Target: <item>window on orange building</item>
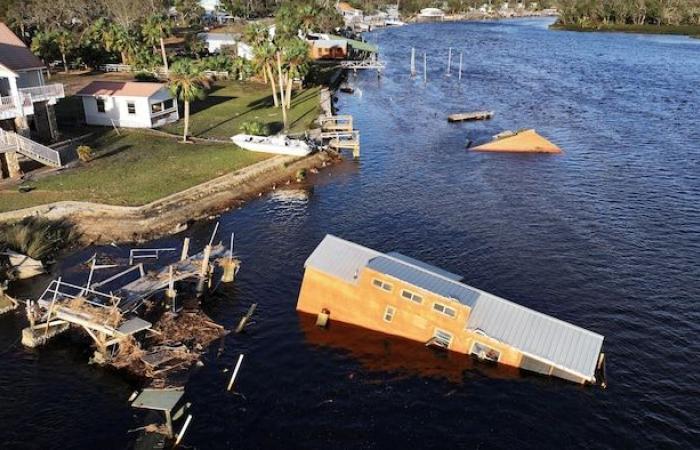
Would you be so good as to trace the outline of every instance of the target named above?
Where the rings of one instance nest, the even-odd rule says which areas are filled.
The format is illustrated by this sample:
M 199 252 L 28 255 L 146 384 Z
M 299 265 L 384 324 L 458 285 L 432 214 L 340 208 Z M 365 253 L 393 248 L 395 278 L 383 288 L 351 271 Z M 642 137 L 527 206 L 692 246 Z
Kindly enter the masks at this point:
M 489 346 L 479 342 L 474 342 L 470 353 L 478 357 L 479 359 L 496 362 L 500 359 L 500 352 L 493 348 Z
M 422 296 L 416 294 L 410 291 L 406 290 L 402 290 L 401 295 L 404 298 L 408 300 L 412 301 L 416 303 L 421 304 L 423 300 Z
M 387 306 L 384 313 L 384 321 L 388 322 L 392 321 L 396 312 L 396 310 L 393 306 L 389 305 L 387 305 Z
M 435 329 L 433 338 L 433 342 L 438 345 L 449 349 L 452 339 L 452 335 L 449 333 L 439 329 Z
M 393 288 L 391 284 L 378 279 L 373 279 L 372 283 L 374 284 L 372 285 L 387 292 L 391 292 Z
M 434 303 L 433 305 L 433 309 L 438 312 L 442 314 L 452 318 L 456 317 L 457 313 L 455 309 L 440 303 Z

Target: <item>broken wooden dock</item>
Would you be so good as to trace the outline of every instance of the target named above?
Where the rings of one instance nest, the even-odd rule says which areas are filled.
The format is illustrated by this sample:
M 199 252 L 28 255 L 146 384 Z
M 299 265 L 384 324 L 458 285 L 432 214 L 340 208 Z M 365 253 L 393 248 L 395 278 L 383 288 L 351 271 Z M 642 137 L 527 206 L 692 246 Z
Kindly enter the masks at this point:
M 448 115 L 448 122 L 474 121 L 481 120 L 487 120 L 492 118 L 495 112 L 492 111 L 478 111 L 474 112 L 459 113 Z
M 28 302 L 27 311 L 30 326 L 22 331 L 22 343 L 29 347 L 36 347 L 46 342 L 52 337 L 71 327 L 80 328 L 92 338 L 96 347 L 94 360 L 98 362 L 109 362 L 114 355 L 118 355 L 122 345 L 130 346 L 134 342 L 132 337 L 138 333 L 152 330 L 152 324 L 138 315 L 139 307 L 160 292 L 164 292 L 165 296 L 160 305 L 175 312 L 176 283 L 194 283 L 198 296 L 211 287 L 215 269 L 222 269 L 224 282 L 232 282 L 240 264 L 233 256 L 233 235 L 230 250 L 221 244 L 213 244 L 214 234 L 210 242 L 198 254 L 188 255 L 189 239 L 184 240 L 179 260 L 150 272 L 145 271 L 143 263 L 139 263 L 101 281 L 93 281 L 94 272 L 97 267 L 93 258 L 87 282 L 84 286 L 69 283 L 59 278 L 52 281 L 37 300 Z M 157 253 L 176 249 L 157 249 Z M 134 264 L 133 251 L 128 262 Z

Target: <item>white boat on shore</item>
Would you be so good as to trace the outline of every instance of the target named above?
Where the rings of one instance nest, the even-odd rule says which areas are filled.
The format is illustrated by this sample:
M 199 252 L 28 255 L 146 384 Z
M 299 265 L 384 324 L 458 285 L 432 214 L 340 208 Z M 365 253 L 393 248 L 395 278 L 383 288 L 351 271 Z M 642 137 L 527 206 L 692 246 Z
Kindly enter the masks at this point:
M 291 139 L 284 135 L 269 136 L 259 136 L 244 134 L 238 134 L 230 138 L 234 143 L 240 147 L 250 151 L 279 154 L 295 156 L 306 156 L 312 152 L 308 144 L 300 140 Z

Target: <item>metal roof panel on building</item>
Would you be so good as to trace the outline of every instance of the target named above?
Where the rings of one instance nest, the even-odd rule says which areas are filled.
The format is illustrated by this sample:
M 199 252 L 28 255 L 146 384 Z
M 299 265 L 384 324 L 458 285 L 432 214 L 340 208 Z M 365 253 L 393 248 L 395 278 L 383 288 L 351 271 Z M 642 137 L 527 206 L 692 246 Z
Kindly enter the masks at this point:
M 75 94 L 77 96 L 93 96 L 116 97 L 150 97 L 168 85 L 162 83 L 144 82 L 105 81 L 93 81 Z
M 479 292 L 463 284 L 422 267 L 416 266 L 396 258 L 382 255 L 372 259 L 368 262 L 367 267 L 405 282 L 420 288 L 426 291 L 434 293 L 446 298 L 450 298 L 470 307 L 472 307 L 479 294 Z
M 382 254 L 375 251 L 331 235 L 326 236 L 306 261 L 305 267 L 311 267 L 332 276 L 334 276 L 348 283 L 357 284 L 357 277 L 361 269 L 365 267 L 370 259 Z
M 547 361 L 560 367 L 577 373 L 588 378 L 593 378 L 604 337 L 598 334 L 533 310 L 485 292 L 481 291 L 468 319 L 468 328 L 481 330 L 488 336 L 512 346 L 523 352 Z
M 377 53 L 379 49 L 376 45 L 369 44 L 369 43 L 352 39 L 346 38 L 336 35 L 329 35 L 329 39 L 343 40 L 347 41 L 348 45 L 353 48 L 357 50 L 373 53 Z
M 386 255 L 400 260 L 404 262 L 418 267 L 435 273 L 455 281 L 460 281 L 464 278 L 460 275 L 452 273 L 440 268 L 416 259 L 409 257 L 398 252 L 388 252 Z

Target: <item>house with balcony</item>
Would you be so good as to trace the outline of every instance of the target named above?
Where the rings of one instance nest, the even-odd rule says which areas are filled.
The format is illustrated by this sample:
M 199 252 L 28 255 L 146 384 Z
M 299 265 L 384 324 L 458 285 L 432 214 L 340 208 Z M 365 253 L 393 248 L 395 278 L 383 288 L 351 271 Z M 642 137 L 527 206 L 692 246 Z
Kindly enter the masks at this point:
M 75 94 L 82 98 L 86 124 L 93 125 L 132 128 L 156 128 L 178 120 L 179 115 L 177 102 L 165 84 L 160 83 L 107 81 L 93 81 Z
M 305 262 L 305 271 L 297 305 L 297 311 L 318 316 L 320 323 L 338 321 L 415 341 L 447 350 L 491 364 L 500 364 L 580 383 L 604 383 L 603 336 L 462 283 L 462 277 L 396 252 L 382 253 L 328 234 Z
M 57 129 L 55 115 L 53 108 L 58 99 L 64 98 L 64 89 L 62 84 L 54 83 L 47 83 L 48 72 L 43 62 L 30 51 L 27 47 L 4 23 L 0 23 L 0 128 L 9 131 L 13 131 L 25 136 L 35 135 L 46 141 L 54 140 L 57 136 Z

